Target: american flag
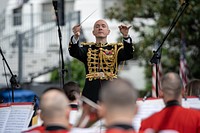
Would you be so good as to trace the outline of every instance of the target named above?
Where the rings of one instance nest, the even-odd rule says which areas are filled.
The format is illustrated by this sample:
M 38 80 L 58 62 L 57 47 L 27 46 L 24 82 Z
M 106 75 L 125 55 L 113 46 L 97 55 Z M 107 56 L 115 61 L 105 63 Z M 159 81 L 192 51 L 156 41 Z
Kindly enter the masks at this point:
M 156 64 L 153 64 L 152 73 L 152 97 L 157 98 L 156 91 Z M 157 84 L 158 90 L 159 90 L 161 86 L 161 82 L 159 81 L 161 81 L 162 73 L 162 67 L 160 62 L 159 61 L 157 68 L 158 66 L 158 79 Z
M 152 97 L 156 98 L 159 97 L 159 94 L 156 94 L 156 84 L 157 86 L 157 90 L 158 88 L 157 92 L 160 88 L 161 86 L 160 80 L 161 82 L 162 72 L 162 68 L 160 60 L 161 60 L 161 54 L 162 50 L 160 49 L 159 51 L 158 49 L 157 56 L 158 54 L 157 58 L 157 62 L 156 60 L 157 65 L 154 63 L 156 62 L 154 62 L 152 70 Z M 159 47 L 160 43 L 160 41 L 158 40 L 156 41 L 155 42 L 155 49 L 157 49 Z M 157 84 L 156 81 L 156 66 L 157 68 Z
M 185 86 L 188 82 L 188 76 L 187 78 L 188 73 L 188 69 L 187 62 L 185 56 L 186 58 L 185 54 L 186 48 L 186 42 L 184 36 L 183 38 L 183 34 L 182 36 L 181 39 L 182 37 L 180 44 L 181 44 L 180 55 L 180 61 L 179 74 L 181 79 L 182 79 L 183 84 L 184 88 Z

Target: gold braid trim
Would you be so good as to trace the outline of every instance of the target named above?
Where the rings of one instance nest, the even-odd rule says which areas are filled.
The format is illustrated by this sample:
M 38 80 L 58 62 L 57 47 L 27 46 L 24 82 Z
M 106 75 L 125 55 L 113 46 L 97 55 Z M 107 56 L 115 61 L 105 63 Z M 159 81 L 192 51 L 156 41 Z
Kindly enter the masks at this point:
M 116 75 L 112 73 L 106 72 L 107 73 L 99 72 L 92 72 L 94 73 L 90 73 L 86 75 L 86 78 L 88 78 L 90 82 L 91 81 L 94 79 L 94 80 L 99 79 L 103 79 L 107 80 L 117 78 L 117 75 Z M 110 77 L 107 76 L 108 74 L 109 76 Z M 105 74 L 107 75 L 104 75 Z M 113 78 L 110 78 L 111 77 Z
M 115 65 L 116 69 L 115 74 L 119 73 L 118 72 L 118 62 L 117 58 L 119 50 L 120 50 L 125 47 L 123 45 L 117 49 L 116 45 L 115 47 L 116 55 L 116 64 L 115 62 L 116 66 Z
M 113 43 L 109 44 L 104 44 L 106 45 L 101 44 L 101 47 L 98 49 L 94 49 L 88 48 L 88 54 L 87 52 L 88 59 L 87 57 L 88 72 L 89 72 L 86 76 L 90 81 L 94 79 L 99 79 L 112 80 L 113 78 L 117 78 L 118 68 L 118 64 L 117 59 L 119 50 L 123 48 L 123 44 L 121 43 Z M 102 48 L 104 46 L 111 46 L 114 47 L 110 50 Z M 97 46 L 97 44 L 93 43 L 87 43 L 83 44 L 86 46 L 86 45 L 90 46 L 93 45 Z
M 100 47 L 113 46 L 117 45 L 118 46 L 123 46 L 123 43 L 112 43 L 100 44 L 102 43 L 98 44 L 97 44 L 93 42 L 82 42 L 81 45 L 84 46 L 90 46 L 95 45 L 96 47 Z
M 96 44 L 93 42 L 81 42 L 81 45 L 85 46 L 94 45 Z
M 107 51 L 102 48 L 100 48 L 99 58 L 100 60 L 100 67 L 103 72 L 107 78 L 112 79 L 113 79 L 114 66 L 115 62 L 113 58 L 115 58 L 115 53 L 112 52 L 112 54 L 109 58 L 109 55 L 105 55 L 107 54 L 103 53 Z M 105 62 L 106 66 L 106 67 L 103 66 Z M 107 71 L 110 69 L 110 72 Z M 113 50 L 114 49 L 110 50 L 113 51 Z

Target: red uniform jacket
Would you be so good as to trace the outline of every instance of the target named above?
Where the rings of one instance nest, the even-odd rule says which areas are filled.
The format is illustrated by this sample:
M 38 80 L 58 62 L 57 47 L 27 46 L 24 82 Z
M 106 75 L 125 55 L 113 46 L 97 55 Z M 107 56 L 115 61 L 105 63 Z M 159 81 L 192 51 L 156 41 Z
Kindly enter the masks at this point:
M 26 131 L 23 131 L 23 133 L 43 133 L 45 129 L 45 127 L 43 126 L 37 126 L 39 127 L 35 127 Z
M 69 133 L 69 131 L 65 128 L 61 126 L 51 125 L 52 126 L 47 126 L 44 132 L 42 133 Z
M 136 133 L 134 129 L 131 125 L 122 124 L 119 124 L 115 125 L 108 127 L 106 131 L 104 132 L 107 133 Z
M 22 132 L 25 133 L 66 133 L 70 132 L 66 129 L 62 127 L 58 126 L 55 126 L 47 127 L 46 130 L 44 126 L 39 126 L 34 128 L 33 128 L 29 130 Z
M 162 130 L 169 130 L 169 129 L 177 131 L 181 133 L 200 133 L 200 112 L 196 110 L 184 108 L 177 104 L 174 104 L 172 103 L 177 101 L 171 101 L 171 103 L 162 110 L 143 120 L 141 124 L 140 131 L 144 131 L 149 128 L 155 130 L 153 131 L 158 132 Z
M 69 133 L 69 131 L 62 129 L 64 130 L 58 130 L 46 131 L 42 133 Z

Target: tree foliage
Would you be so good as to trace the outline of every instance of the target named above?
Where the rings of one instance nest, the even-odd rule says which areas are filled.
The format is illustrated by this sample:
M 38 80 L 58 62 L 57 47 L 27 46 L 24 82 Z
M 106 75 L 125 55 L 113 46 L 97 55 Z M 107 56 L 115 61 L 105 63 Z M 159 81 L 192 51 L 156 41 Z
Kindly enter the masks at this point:
M 149 62 L 153 54 L 152 50 L 154 46 L 156 40 L 162 41 L 163 39 L 179 8 L 183 4 L 183 0 L 123 0 L 123 6 L 119 7 L 115 6 L 110 8 L 106 10 L 106 16 L 110 19 L 114 19 L 123 22 L 131 24 L 133 26 L 133 30 L 138 34 L 138 40 L 136 43 L 136 52 L 137 58 L 141 60 L 145 60 L 146 76 L 147 82 L 148 80 L 147 88 L 149 88 L 149 84 L 151 84 L 151 66 Z M 180 47 L 181 35 L 183 35 L 186 41 L 187 49 L 186 56 L 188 64 L 189 70 L 189 78 L 200 78 L 200 43 L 200 18 L 200 4 L 198 0 L 191 0 L 189 4 L 185 11 L 172 31 L 164 43 L 162 49 L 162 54 L 161 61 L 164 73 L 168 71 L 173 71 L 178 73 L 179 67 Z
M 65 81 L 69 81 L 70 80 L 75 81 L 80 84 L 81 88 L 83 88 L 85 80 L 85 72 L 84 68 L 85 70 L 83 63 L 77 60 L 78 59 L 73 59 L 73 60 L 69 62 L 65 65 L 65 69 L 67 70 L 67 73 L 65 77 Z M 54 70 L 51 74 L 51 81 L 56 82 L 58 82 L 59 81 L 61 76 L 60 76 L 58 68 L 57 70 Z

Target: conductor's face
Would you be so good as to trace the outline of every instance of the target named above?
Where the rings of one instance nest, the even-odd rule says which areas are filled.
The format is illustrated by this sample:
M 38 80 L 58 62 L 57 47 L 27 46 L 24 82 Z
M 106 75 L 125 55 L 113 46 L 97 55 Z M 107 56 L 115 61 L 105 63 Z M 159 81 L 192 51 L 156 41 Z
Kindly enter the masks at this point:
M 96 21 L 95 25 L 94 23 L 93 35 L 97 38 L 106 38 L 107 36 L 110 32 L 109 28 L 107 24 L 104 20 L 100 20 Z

